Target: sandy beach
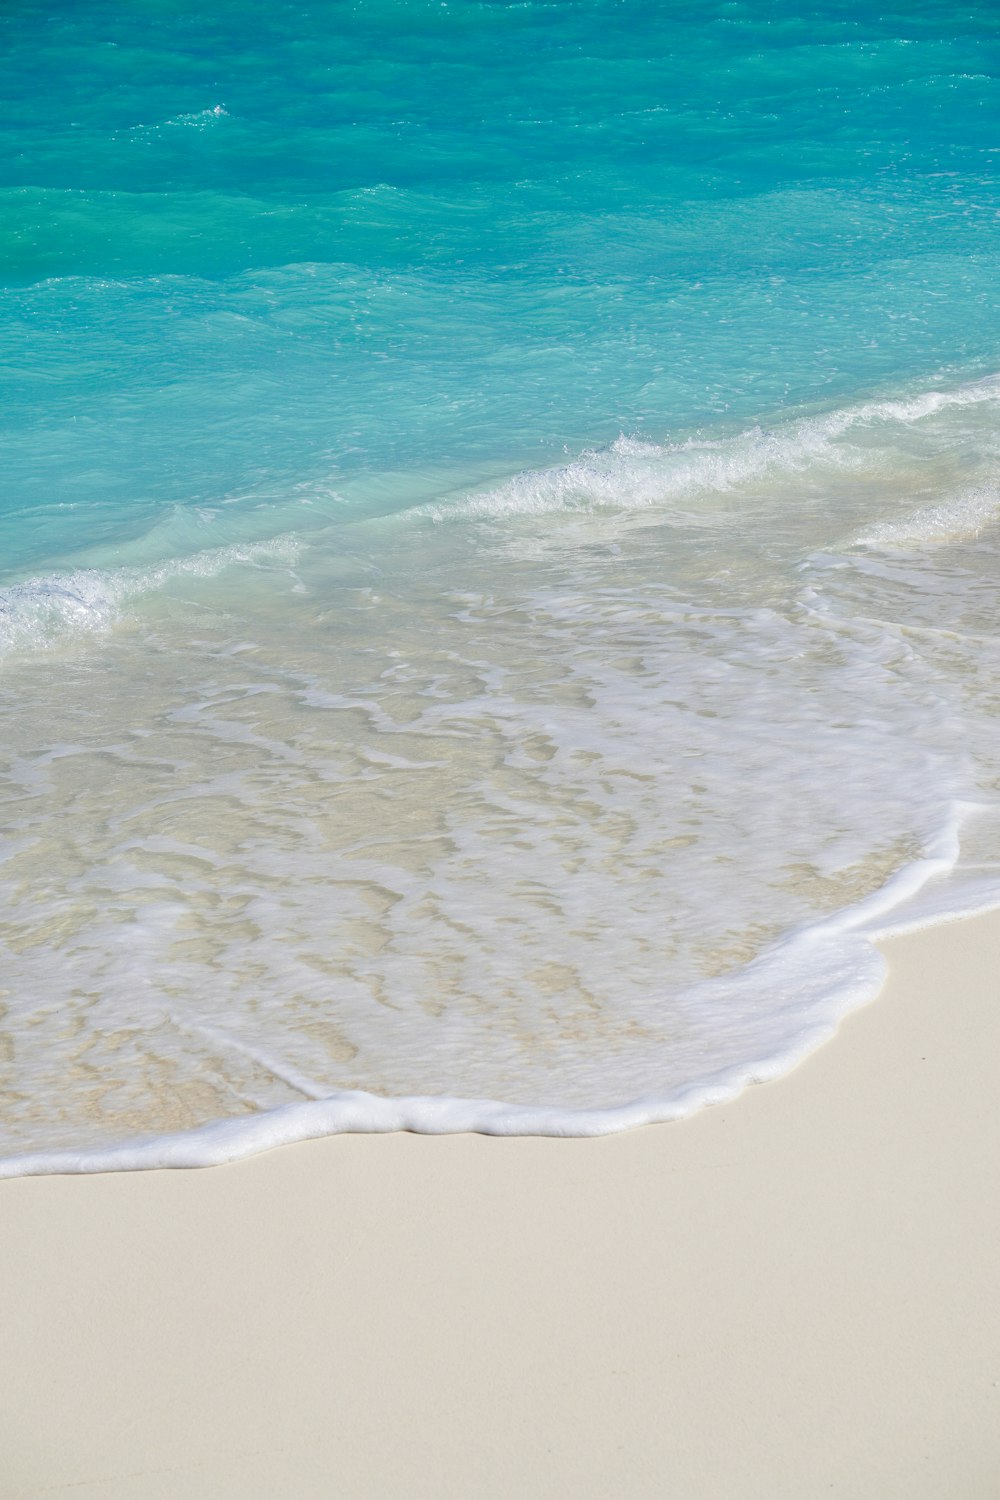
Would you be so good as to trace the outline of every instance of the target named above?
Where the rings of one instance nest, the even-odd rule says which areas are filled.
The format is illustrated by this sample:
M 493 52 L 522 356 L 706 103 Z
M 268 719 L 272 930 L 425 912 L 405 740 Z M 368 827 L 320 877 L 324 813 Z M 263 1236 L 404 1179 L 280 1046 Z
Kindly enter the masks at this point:
M 9 1180 L 0 1185 L 4 1401 L 0 1417 L 1 1493 L 10 1500 L 64 1493 L 104 1500 L 253 1500 L 340 1495 L 376 1500 L 652 1497 L 747 1500 L 836 1496 L 840 1500 L 982 1500 L 1000 1495 L 1000 1317 L 997 1070 L 1000 1057 L 1000 915 L 992 914 L 886 943 L 891 979 L 879 999 L 847 1019 L 837 1037 L 789 1076 L 684 1122 L 588 1141 L 396 1136 L 322 1139 L 214 1170 Z
M 1000 120 L 999 5 L 553 0 L 33 0 L 0 8 L 0 881 L 0 1500 L 1000 1500 L 1000 176 L 987 170 L 986 122 Z

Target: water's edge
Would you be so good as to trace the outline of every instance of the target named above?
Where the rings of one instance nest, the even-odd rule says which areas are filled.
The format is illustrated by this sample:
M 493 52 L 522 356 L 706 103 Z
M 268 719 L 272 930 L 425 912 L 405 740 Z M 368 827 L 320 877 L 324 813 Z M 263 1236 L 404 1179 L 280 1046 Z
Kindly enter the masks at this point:
M 1000 910 L 1000 881 L 966 882 L 947 900 L 921 904 L 918 897 L 955 867 L 959 855 L 958 827 L 969 807 L 957 806 L 951 826 L 932 853 L 896 873 L 883 887 L 857 904 L 789 936 L 755 962 L 772 964 L 780 971 L 838 969 L 842 983 L 819 994 L 804 1013 L 799 1031 L 779 1051 L 692 1082 L 662 1098 L 649 1097 L 606 1108 L 572 1109 L 506 1103 L 498 1100 L 437 1096 L 385 1097 L 359 1091 L 335 1091 L 327 1097 L 209 1123 L 188 1131 L 131 1139 L 109 1148 L 26 1153 L 0 1159 L 0 1178 L 215 1167 L 244 1159 L 280 1146 L 345 1134 L 381 1134 L 404 1131 L 424 1135 L 476 1134 L 501 1137 L 594 1138 L 684 1119 L 710 1106 L 731 1102 L 750 1086 L 781 1079 L 834 1036 L 845 1017 L 879 997 L 890 970 L 876 944 L 917 931 Z

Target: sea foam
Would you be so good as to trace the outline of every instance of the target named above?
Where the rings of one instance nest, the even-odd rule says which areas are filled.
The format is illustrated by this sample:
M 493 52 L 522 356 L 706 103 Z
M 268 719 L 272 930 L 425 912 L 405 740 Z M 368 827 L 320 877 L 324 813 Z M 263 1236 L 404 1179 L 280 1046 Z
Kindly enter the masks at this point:
M 1 864 L 20 1095 L 6 1106 L 8 1171 L 207 1162 L 325 1130 L 408 1128 L 589 1134 L 679 1115 L 788 1068 L 879 986 L 883 971 L 872 938 L 997 901 L 993 612 L 996 533 L 988 512 L 942 530 L 940 516 L 984 502 L 996 387 L 982 385 L 799 419 L 768 432 L 668 445 L 622 439 L 598 457 L 622 504 L 512 512 L 460 495 L 353 526 L 347 572 L 343 528 L 258 550 L 223 550 L 116 581 L 128 601 L 130 628 L 91 631 L 85 651 L 11 654 L 8 681 L 27 710 L 11 740 L 5 775 L 24 803 Z M 66 588 L 99 619 L 107 594 L 87 574 Z M 635 464 L 661 488 L 629 507 Z M 558 493 L 562 477 L 543 470 L 531 483 Z M 55 825 L 74 828 L 71 844 L 52 843 Z
M 49 648 L 65 643 L 70 639 L 106 631 L 121 620 L 125 604 L 181 580 L 211 578 L 228 569 L 278 563 L 286 566 L 294 561 L 300 545 L 295 536 L 281 536 L 264 542 L 210 549 L 143 568 L 98 569 L 77 567 L 46 577 L 35 577 L 0 587 L 0 653 Z
M 680 442 L 661 444 L 623 434 L 605 449 L 593 449 L 560 466 L 517 474 L 504 483 L 466 496 L 420 507 L 421 512 L 440 522 L 461 514 L 484 517 L 542 514 L 559 510 L 642 509 L 701 494 L 724 492 L 773 480 L 781 482 L 798 474 L 822 474 L 825 468 L 884 468 L 888 450 L 915 426 L 930 427 L 933 417 L 959 417 L 967 411 L 991 412 L 1000 405 L 1000 379 L 990 377 L 953 390 L 932 390 L 904 399 L 863 402 L 765 428 L 757 426 L 723 439 L 694 435 Z
M 0 1018 L 0 1153 L 13 1171 L 208 1161 L 321 1130 L 386 1128 L 595 1131 L 676 1115 L 788 1066 L 879 985 L 876 934 L 993 901 L 999 860 L 997 391 L 997 181 L 985 170 L 981 122 L 996 115 L 995 27 L 985 11 L 930 26 L 850 0 L 811 14 L 777 0 L 703 10 L 621 3 L 454 5 L 312 6 L 305 40 L 300 9 L 246 0 L 200 0 L 179 25 L 173 8 L 78 0 L 70 7 L 18 7 L 5 31 L 0 316 L 4 485 L 0 506 L 2 1007 Z

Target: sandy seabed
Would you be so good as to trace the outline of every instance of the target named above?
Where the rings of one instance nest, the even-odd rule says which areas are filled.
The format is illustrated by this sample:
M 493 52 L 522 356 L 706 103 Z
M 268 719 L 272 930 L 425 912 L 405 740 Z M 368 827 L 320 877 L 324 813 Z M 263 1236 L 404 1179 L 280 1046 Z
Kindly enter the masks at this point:
M 685 1121 L 595 1140 L 369 1136 L 316 1140 L 212 1170 L 20 1179 L 0 1183 L 0 1494 L 7 1500 L 66 1493 L 99 1500 L 471 1500 L 812 1500 L 997 1500 L 1000 1473 L 1000 914 L 994 913 L 887 942 L 891 978 L 879 999 L 848 1018 L 835 1039 L 787 1077 Z

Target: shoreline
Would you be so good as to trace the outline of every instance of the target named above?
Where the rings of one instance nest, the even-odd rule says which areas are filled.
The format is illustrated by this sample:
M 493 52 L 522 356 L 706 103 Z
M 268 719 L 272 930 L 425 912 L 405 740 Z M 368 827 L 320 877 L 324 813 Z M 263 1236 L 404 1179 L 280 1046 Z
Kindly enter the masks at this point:
M 593 1139 L 344 1134 L 285 1147 L 213 1170 L 15 1178 L 0 1184 L 7 1399 L 0 1420 L 4 1496 L 24 1500 L 64 1487 L 106 1500 L 357 1496 L 372 1500 L 683 1495 L 686 1500 L 795 1500 L 821 1493 L 864 1500 L 988 1500 L 1000 1484 L 1000 1282 L 994 1267 L 1000 1220 L 994 1165 L 1000 1141 L 995 1082 L 1000 1049 L 1000 911 L 886 940 L 890 976 L 878 999 L 846 1016 L 836 1037 L 783 1077 L 681 1121 Z
M 136 1136 L 106 1145 L 31 1151 L 0 1157 L 0 1181 L 22 1177 L 108 1174 L 175 1169 L 200 1169 L 232 1164 L 286 1146 L 347 1135 L 410 1133 L 430 1136 L 457 1135 L 529 1139 L 591 1139 L 689 1119 L 710 1108 L 732 1103 L 757 1084 L 782 1080 L 836 1036 L 846 1019 L 881 995 L 888 977 L 885 943 L 940 926 L 1000 911 L 996 881 L 982 882 L 967 906 L 935 908 L 921 901 L 922 888 L 931 877 L 952 871 L 958 852 L 957 829 L 940 836 L 937 851 L 903 868 L 886 884 L 857 903 L 821 920 L 801 935 L 792 934 L 753 962 L 769 967 L 771 984 L 782 990 L 799 987 L 805 996 L 793 1038 L 771 1056 L 742 1061 L 695 1079 L 665 1098 L 640 1097 L 621 1104 L 587 1107 L 512 1103 L 497 1099 L 438 1095 L 387 1096 L 358 1090 L 339 1090 L 326 1096 L 216 1119 L 185 1130 Z M 836 953 L 834 967 L 842 970 L 828 993 L 808 970 L 821 951 L 816 939 L 846 938 L 855 948 Z M 909 916 L 892 921 L 901 900 L 909 907 Z

